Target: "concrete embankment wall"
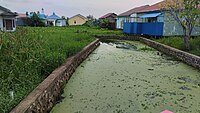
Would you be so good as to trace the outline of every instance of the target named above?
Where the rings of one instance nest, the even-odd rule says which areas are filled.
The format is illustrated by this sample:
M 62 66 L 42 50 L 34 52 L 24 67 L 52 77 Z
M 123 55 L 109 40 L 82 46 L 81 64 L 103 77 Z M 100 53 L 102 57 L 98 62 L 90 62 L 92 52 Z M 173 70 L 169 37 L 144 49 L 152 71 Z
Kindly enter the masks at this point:
M 95 36 L 98 38 L 102 40 L 103 39 L 113 39 L 126 40 L 130 40 L 139 41 L 146 44 L 147 45 L 153 48 L 157 49 L 157 50 L 174 57 L 196 68 L 200 69 L 200 57 L 186 52 L 182 51 L 166 45 L 153 41 L 143 37 L 135 36 L 119 37 L 121 36 Z
M 63 92 L 64 86 L 67 80 L 69 80 L 69 79 L 74 72 L 75 70 L 81 63 L 83 61 L 87 58 L 89 54 L 93 52 L 100 44 L 98 39 L 97 39 L 84 48 L 78 53 L 74 56 L 71 57 L 67 59 L 66 63 L 65 63 L 54 71 L 40 84 L 23 100 L 9 113 L 44 113 L 49 112 L 56 103 L 56 102 L 60 97 L 60 96 Z

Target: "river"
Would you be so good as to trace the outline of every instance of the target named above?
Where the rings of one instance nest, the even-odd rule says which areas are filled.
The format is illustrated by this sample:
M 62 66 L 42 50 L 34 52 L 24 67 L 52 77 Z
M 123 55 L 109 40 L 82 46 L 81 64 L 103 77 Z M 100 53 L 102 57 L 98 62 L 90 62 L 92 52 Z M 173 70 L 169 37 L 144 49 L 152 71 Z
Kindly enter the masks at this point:
M 176 113 L 200 113 L 200 71 L 177 60 L 169 56 L 163 54 L 137 41 L 112 41 L 107 42 L 102 42 L 100 46 L 79 66 L 66 85 L 64 90 L 63 99 L 52 109 L 51 113 L 159 113 L 162 111 L 167 109 Z

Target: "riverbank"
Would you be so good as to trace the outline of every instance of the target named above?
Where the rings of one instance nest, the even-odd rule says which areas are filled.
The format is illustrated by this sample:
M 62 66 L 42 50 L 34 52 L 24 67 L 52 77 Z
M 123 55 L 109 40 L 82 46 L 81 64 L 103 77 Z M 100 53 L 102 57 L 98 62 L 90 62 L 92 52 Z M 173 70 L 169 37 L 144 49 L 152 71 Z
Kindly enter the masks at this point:
M 118 35 L 122 35 L 122 31 L 114 31 L 103 29 L 86 27 L 84 26 L 77 26 L 75 27 L 36 27 L 38 28 L 30 27 L 19 27 L 16 32 L 12 33 L 6 33 L 0 32 L 0 71 L 0 101 L 0 113 L 7 113 L 32 91 L 39 84 L 54 70 L 63 63 L 69 57 L 77 53 L 84 47 L 96 39 L 92 36 L 100 34 L 102 35 L 106 34 L 110 35 L 114 34 Z
M 164 37 L 160 39 L 155 39 L 153 40 L 169 46 L 176 48 L 180 50 L 181 50 L 185 51 L 185 48 L 183 42 L 183 38 L 179 37 Z M 200 56 L 200 36 L 196 37 L 194 37 L 190 39 L 191 49 L 190 51 L 186 51 L 187 52 L 188 52 L 195 55 Z
M 77 69 L 67 84 L 63 95 L 64 99 L 53 108 L 52 113 L 64 113 L 68 112 L 87 113 L 122 113 L 126 112 L 145 113 L 158 113 L 166 109 L 176 112 L 186 113 L 193 112 L 199 112 L 200 110 L 198 106 L 200 102 L 195 98 L 199 98 L 200 89 L 198 84 L 200 80 L 199 75 L 199 70 L 185 64 L 169 56 L 163 54 L 158 51 L 139 42 L 131 41 L 121 41 L 113 42 L 113 39 L 112 42 L 102 43 Z

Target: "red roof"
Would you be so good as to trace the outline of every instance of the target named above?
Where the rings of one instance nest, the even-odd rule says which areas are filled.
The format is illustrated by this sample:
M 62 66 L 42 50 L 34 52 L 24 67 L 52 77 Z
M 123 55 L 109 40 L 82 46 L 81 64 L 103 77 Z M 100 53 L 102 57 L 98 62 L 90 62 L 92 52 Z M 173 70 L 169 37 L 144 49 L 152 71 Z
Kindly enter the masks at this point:
M 107 18 L 111 16 L 117 16 L 117 14 L 113 13 L 109 13 L 105 15 L 99 18 L 99 19 L 103 19 Z
M 156 11 L 161 10 L 161 4 L 163 4 L 165 2 L 163 1 L 160 2 L 145 8 L 137 12 L 143 12 Z
M 23 18 L 27 17 L 27 15 L 22 13 L 19 13 L 17 17 L 15 18 Z
M 146 6 L 142 6 L 134 8 L 123 13 L 117 16 L 129 16 L 134 13 L 136 13 L 144 9 L 145 8 L 149 7 L 149 5 L 144 5 Z

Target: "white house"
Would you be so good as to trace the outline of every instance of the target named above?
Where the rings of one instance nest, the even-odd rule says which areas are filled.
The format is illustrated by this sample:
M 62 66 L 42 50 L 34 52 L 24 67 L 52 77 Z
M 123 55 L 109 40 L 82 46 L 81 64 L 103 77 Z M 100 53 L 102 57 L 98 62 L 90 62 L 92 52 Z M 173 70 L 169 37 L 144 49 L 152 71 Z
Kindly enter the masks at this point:
M 66 20 L 61 18 L 54 13 L 52 15 L 47 17 L 47 25 L 52 26 L 66 26 Z
M 17 13 L 11 12 L 12 11 L 4 7 L 0 6 L 0 31 L 10 31 L 11 32 L 16 30 L 16 21 L 15 17 L 17 16 Z

